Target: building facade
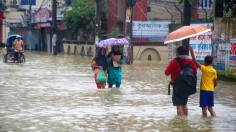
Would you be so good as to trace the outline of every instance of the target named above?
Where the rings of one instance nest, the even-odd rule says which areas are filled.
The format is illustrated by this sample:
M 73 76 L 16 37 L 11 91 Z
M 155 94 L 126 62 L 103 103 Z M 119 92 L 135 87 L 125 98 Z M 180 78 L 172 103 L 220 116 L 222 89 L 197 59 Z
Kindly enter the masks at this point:
M 147 0 L 143 1 L 136 1 L 136 3 L 133 10 L 134 10 L 133 17 L 133 21 L 144 21 L 142 22 L 148 21 L 145 23 L 139 25 L 147 26 L 160 25 L 160 23 L 178 24 L 182 24 L 183 20 L 183 4 L 178 5 L 175 0 Z M 130 32 L 130 24 L 131 14 L 130 9 L 126 7 L 127 0 L 112 0 L 108 2 L 108 12 L 107 16 L 108 26 L 108 33 L 112 32 L 113 29 L 118 29 L 118 30 L 122 37 L 129 36 Z M 160 56 L 168 56 L 168 50 L 167 45 L 163 44 L 165 37 L 162 33 L 162 37 L 150 37 L 144 38 L 146 37 L 138 38 L 136 37 L 132 38 L 132 43 L 135 47 L 134 50 L 139 50 L 139 52 L 133 50 L 133 56 L 138 56 L 133 59 L 142 60 L 153 58 L 159 58 L 156 60 L 162 60 L 167 58 L 160 58 Z M 215 0 L 195 0 L 195 1 L 191 8 L 191 22 L 208 21 L 212 21 L 214 13 L 214 6 Z M 156 50 L 156 46 L 166 46 L 166 49 L 161 49 L 162 53 Z M 135 32 L 134 25 L 133 24 L 133 35 Z M 161 28 L 165 31 L 163 27 L 159 26 L 160 30 Z M 143 48 L 146 45 L 147 49 Z M 155 22 L 157 24 L 151 24 Z M 144 51 L 140 51 L 141 48 Z M 149 57 L 153 55 L 155 57 Z M 135 24 L 138 22 L 134 22 Z M 159 55 L 164 54 L 166 55 Z M 154 30 L 149 30 L 152 31 Z
M 5 41 L 8 35 L 14 33 L 22 35 L 24 37 L 24 41 L 26 45 L 26 49 L 32 50 L 45 51 L 51 52 L 51 25 L 52 17 L 51 19 L 52 9 L 52 0 L 4 0 L 3 4 L 6 5 L 7 9 L 4 12 L 5 19 L 1 22 L 3 23 L 1 27 L 2 38 L 1 43 L 5 43 Z M 59 15 L 62 13 L 61 5 L 66 1 L 64 0 L 58 0 L 57 13 L 58 14 L 57 18 L 59 21 L 57 25 L 58 28 L 59 29 L 63 35 L 65 28 L 66 30 L 66 26 L 61 22 L 63 15 Z M 62 37 L 57 37 L 60 38 Z

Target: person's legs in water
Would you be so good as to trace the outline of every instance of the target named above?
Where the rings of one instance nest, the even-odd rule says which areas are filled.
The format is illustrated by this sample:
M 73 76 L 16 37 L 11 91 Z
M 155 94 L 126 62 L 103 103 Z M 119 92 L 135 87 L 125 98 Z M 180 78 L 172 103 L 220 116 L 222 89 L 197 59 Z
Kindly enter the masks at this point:
M 96 83 L 98 89 L 101 89 L 101 87 L 99 83 Z
M 102 89 L 105 89 L 106 85 L 106 83 L 102 83 L 104 84 L 101 84 Z
M 215 111 L 214 111 L 212 106 L 208 106 L 208 111 L 210 112 L 211 116 L 216 116 L 216 115 Z
M 207 117 L 207 107 L 202 107 L 202 113 L 203 117 Z
M 103 84 L 96 83 L 98 89 L 105 89 L 106 83 L 101 83 Z
M 216 116 L 216 114 L 214 110 L 213 111 L 214 101 L 214 92 L 210 91 L 209 90 L 208 99 L 208 111 L 210 112 L 211 116 Z
M 120 88 L 120 83 L 118 82 L 116 82 L 116 88 Z
M 107 88 L 112 88 L 113 84 L 109 84 L 109 87 Z
M 184 116 L 185 114 L 184 115 L 184 110 L 182 105 L 178 105 L 177 107 L 176 105 L 177 111 L 177 115 L 180 116 Z
M 15 63 L 15 61 L 18 61 L 18 52 L 14 52 L 14 58 L 13 62 Z
M 185 116 L 188 116 L 188 108 L 186 104 L 184 107 L 183 105 L 183 111 Z
M 187 105 L 188 97 L 182 97 L 177 94 L 174 92 L 173 91 L 172 99 L 173 105 L 176 106 L 177 111 L 177 115 L 180 116 L 187 116 L 188 114 L 188 110 Z
M 203 117 L 207 117 L 207 109 L 211 114 L 213 116 L 215 116 L 215 112 L 212 107 L 214 106 L 214 92 L 210 91 L 201 90 L 200 93 L 200 106 L 202 109 L 202 113 Z

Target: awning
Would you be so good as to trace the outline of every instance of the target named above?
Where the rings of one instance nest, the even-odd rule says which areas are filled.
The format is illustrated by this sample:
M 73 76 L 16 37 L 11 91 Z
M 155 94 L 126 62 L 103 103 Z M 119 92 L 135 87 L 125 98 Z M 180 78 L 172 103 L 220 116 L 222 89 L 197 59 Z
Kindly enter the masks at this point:
M 40 28 L 52 27 L 51 26 L 51 24 L 49 23 L 39 23 L 36 25 Z
M 51 27 L 51 24 L 47 22 L 48 23 L 37 23 L 35 26 L 36 29 L 45 28 L 47 28 Z

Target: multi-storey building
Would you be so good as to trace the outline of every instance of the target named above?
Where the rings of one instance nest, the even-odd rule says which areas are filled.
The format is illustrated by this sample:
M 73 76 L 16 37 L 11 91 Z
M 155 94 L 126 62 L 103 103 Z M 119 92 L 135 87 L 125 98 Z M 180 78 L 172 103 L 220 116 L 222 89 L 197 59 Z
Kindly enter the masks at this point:
M 161 31 L 165 31 L 165 33 L 169 33 L 162 27 L 160 23 L 165 22 L 175 24 L 182 24 L 183 20 L 183 4 L 178 5 L 175 0 L 137 0 L 134 9 L 134 14 L 133 21 L 136 21 L 135 24 L 139 24 L 141 28 L 146 26 L 147 27 L 151 27 L 155 26 L 160 27 Z M 143 29 L 140 34 L 141 38 L 139 38 L 133 34 L 134 39 L 132 39 L 134 47 L 134 54 L 133 52 L 134 59 L 143 60 L 141 59 L 147 60 L 148 58 L 152 58 L 156 60 L 164 60 L 167 59 L 162 57 L 168 56 L 161 54 L 166 54 L 167 48 L 162 48 L 165 37 L 163 32 L 158 32 L 163 35 L 158 38 L 150 36 L 151 32 L 146 32 Z M 121 35 L 126 36 L 127 32 L 125 31 L 131 30 L 125 26 L 130 23 L 126 20 L 130 21 L 130 13 L 128 8 L 126 8 L 126 2 L 130 0 L 112 0 L 108 2 L 108 13 L 107 17 L 108 25 L 108 34 L 112 31 L 113 28 L 117 28 Z M 212 17 L 214 16 L 214 4 L 215 0 L 195 0 L 195 1 L 191 8 L 191 21 L 212 21 Z M 138 23 L 137 21 L 150 21 L 143 24 Z M 141 36 L 145 32 L 148 37 L 145 38 L 145 35 Z M 135 33 L 136 28 L 132 32 Z M 156 22 L 158 24 L 152 24 Z M 143 46 L 138 48 L 137 46 Z M 149 31 L 154 31 L 153 29 Z M 165 25 L 165 27 L 169 27 Z
M 51 28 L 52 0 L 3 0 L 3 4 L 6 5 L 7 8 L 4 13 L 5 19 L 3 20 L 2 29 L 2 38 L 1 43 L 5 43 L 5 41 L 8 35 L 14 33 L 20 34 L 24 37 L 24 41 L 26 44 L 27 49 L 37 50 L 44 51 L 49 51 L 50 53 L 51 48 L 50 44 L 51 44 L 50 40 Z M 58 8 L 57 12 L 58 16 L 57 18 L 59 21 L 63 19 L 62 18 L 60 4 L 64 4 L 65 0 L 57 0 L 58 2 Z M 63 23 L 59 22 L 58 25 L 58 29 L 60 30 L 64 30 L 65 26 L 64 27 Z M 30 20 L 31 17 L 31 22 Z
M 178 5 L 175 0 L 138 0 L 134 8 L 134 21 L 168 21 L 174 23 L 181 23 L 183 20 L 183 4 Z M 107 30 L 109 34 L 111 32 L 113 28 L 118 28 L 121 34 L 124 34 L 123 31 L 125 23 L 124 20 L 125 20 L 127 15 L 126 10 L 127 12 L 125 1 L 128 1 L 126 0 L 110 0 L 112 1 L 108 1 L 108 19 L 108 28 Z M 214 16 L 214 6 L 215 0 L 195 0 L 194 4 L 192 6 L 191 17 L 191 21 L 211 21 L 213 16 Z M 230 14 L 224 13 L 225 16 L 228 16 Z
M 148 12 L 148 18 L 152 20 L 169 20 L 176 23 L 181 23 L 181 21 L 183 17 L 183 4 L 178 5 L 176 2 L 176 0 L 151 0 L 149 4 L 148 2 L 148 7 L 150 8 L 150 12 Z M 195 0 L 194 4 L 192 6 L 191 17 L 192 15 L 192 21 L 206 21 L 211 17 L 213 16 L 213 8 L 214 0 Z

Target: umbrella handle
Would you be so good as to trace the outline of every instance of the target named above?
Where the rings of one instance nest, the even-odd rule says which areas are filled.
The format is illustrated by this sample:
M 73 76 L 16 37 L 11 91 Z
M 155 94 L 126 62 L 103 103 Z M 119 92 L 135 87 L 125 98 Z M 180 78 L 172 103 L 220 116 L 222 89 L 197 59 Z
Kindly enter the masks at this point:
M 170 90 L 171 92 L 170 86 L 172 85 L 173 87 L 173 82 L 170 81 L 168 85 L 168 95 L 170 95 Z
M 171 84 L 169 82 L 168 87 L 168 95 L 170 95 L 170 86 Z

